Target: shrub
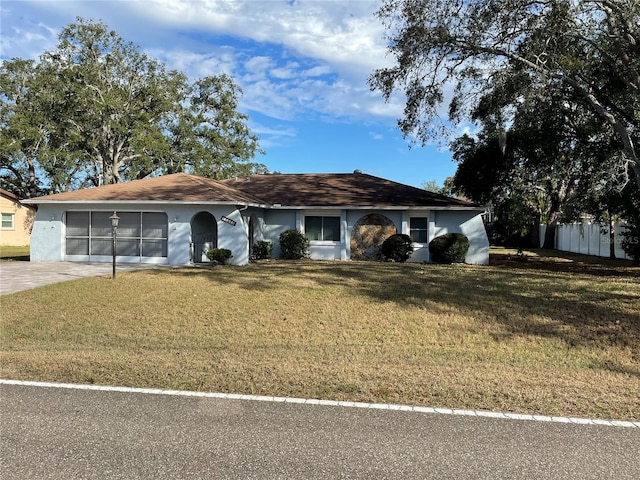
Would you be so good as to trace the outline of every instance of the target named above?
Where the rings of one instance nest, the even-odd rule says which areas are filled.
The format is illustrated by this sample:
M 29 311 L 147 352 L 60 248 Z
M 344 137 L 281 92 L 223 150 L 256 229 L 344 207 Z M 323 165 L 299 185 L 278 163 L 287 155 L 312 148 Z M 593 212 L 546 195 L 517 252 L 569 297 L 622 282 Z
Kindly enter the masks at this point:
M 261 240 L 254 243 L 252 248 L 251 257 L 250 259 L 253 261 L 262 260 L 271 258 L 273 247 L 272 243 L 269 241 L 265 241 Z
M 301 233 L 296 230 L 288 230 L 281 233 L 279 237 L 281 254 L 281 259 L 299 259 L 308 257 L 309 240 Z
M 413 251 L 412 240 L 407 234 L 394 234 L 389 237 L 383 242 L 381 250 L 383 255 L 388 261 L 401 262 L 406 262 Z
M 429 250 L 432 262 L 445 264 L 458 263 L 463 263 L 469 248 L 469 240 L 465 235 L 458 233 L 450 233 L 434 238 L 429 244 Z
M 206 254 L 207 258 L 212 262 L 221 264 L 225 264 L 231 257 L 232 259 L 232 254 L 231 250 L 222 248 L 214 248 L 207 251 Z

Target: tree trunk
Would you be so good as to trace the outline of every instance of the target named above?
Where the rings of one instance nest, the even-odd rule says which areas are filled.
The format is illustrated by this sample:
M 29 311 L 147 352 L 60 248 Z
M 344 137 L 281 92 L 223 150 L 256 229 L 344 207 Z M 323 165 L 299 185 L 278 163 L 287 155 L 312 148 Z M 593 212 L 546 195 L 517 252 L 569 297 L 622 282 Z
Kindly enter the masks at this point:
M 544 242 L 542 248 L 545 249 L 555 249 L 555 241 L 557 226 L 557 221 L 555 222 L 548 222 L 546 228 Z
M 540 248 L 540 226 L 541 216 L 537 211 L 533 216 L 532 227 L 530 237 L 530 246 L 535 249 Z
M 570 190 L 567 186 L 567 184 L 563 182 L 562 186 L 558 189 L 556 189 L 555 195 L 551 195 L 551 202 L 549 215 L 546 228 L 544 243 L 542 249 L 555 249 L 556 247 L 555 241 L 557 224 L 561 214 L 561 206 L 568 195 Z
M 556 249 L 555 239 L 556 241 L 556 233 L 558 220 L 560 216 L 560 212 L 558 210 L 550 212 L 546 227 L 543 249 Z
M 611 215 L 609 213 L 609 258 L 612 259 L 616 259 L 615 248 L 615 236 L 614 223 Z

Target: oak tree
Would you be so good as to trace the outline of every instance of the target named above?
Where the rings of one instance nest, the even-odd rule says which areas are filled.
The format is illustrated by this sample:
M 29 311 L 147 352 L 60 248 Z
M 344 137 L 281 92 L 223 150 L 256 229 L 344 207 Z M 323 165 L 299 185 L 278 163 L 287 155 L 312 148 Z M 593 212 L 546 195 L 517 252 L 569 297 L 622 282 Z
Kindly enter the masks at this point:
M 0 183 L 2 187 L 25 197 L 95 185 L 107 184 L 154 175 L 183 171 L 219 178 L 267 170 L 265 166 L 251 161 L 260 152 L 258 139 L 247 127 L 248 116 L 238 111 L 238 99 L 242 92 L 229 75 L 210 76 L 191 81 L 181 72 L 170 70 L 161 62 L 140 51 L 139 47 L 123 39 L 105 24 L 79 18 L 61 31 L 57 48 L 42 53 L 38 62 L 16 58 L 2 62 L 0 69 L 1 133 Z
M 404 115 L 398 125 L 407 136 L 414 135 L 421 143 L 440 136 L 447 123 L 441 120 L 440 109 L 447 104 L 449 121 L 458 122 L 470 118 L 481 97 L 497 83 L 519 79 L 524 81 L 510 101 L 503 104 L 503 113 L 508 124 L 510 112 L 517 106 L 526 84 L 530 91 L 539 91 L 550 85 L 571 93 L 614 134 L 621 152 L 620 161 L 613 169 L 621 174 L 620 182 L 635 181 L 640 188 L 640 161 L 637 150 L 640 127 L 640 2 L 633 0 L 386 0 L 377 14 L 388 29 L 388 49 L 395 64 L 376 71 L 370 78 L 371 88 L 380 90 L 388 100 L 398 90 L 406 96 Z

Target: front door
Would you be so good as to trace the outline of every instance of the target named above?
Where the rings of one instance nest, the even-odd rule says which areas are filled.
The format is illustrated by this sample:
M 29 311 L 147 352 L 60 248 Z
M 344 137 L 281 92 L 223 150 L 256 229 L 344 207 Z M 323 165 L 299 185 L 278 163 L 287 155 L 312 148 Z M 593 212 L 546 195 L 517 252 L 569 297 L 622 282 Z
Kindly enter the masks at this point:
M 214 216 L 207 212 L 200 212 L 194 216 L 191 222 L 191 242 L 192 262 L 197 263 L 201 263 L 209 261 L 206 255 L 207 251 L 217 247 L 217 222 Z

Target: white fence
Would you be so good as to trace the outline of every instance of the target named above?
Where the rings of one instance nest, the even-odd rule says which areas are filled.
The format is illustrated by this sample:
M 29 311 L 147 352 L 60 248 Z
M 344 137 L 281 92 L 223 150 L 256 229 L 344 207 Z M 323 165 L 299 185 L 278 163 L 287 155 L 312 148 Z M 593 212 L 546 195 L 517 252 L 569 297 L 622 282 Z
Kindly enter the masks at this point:
M 598 224 L 587 224 L 577 223 L 575 224 L 566 224 L 558 225 L 556 230 L 555 247 L 558 250 L 597 256 L 609 257 L 610 253 L 610 239 L 608 231 L 608 226 L 602 226 Z M 615 254 L 617 259 L 631 259 L 621 247 L 621 243 L 624 238 L 622 234 L 626 229 L 623 224 L 614 224 L 615 239 Z M 541 225 L 540 232 L 541 241 L 543 240 L 546 229 L 546 225 Z

